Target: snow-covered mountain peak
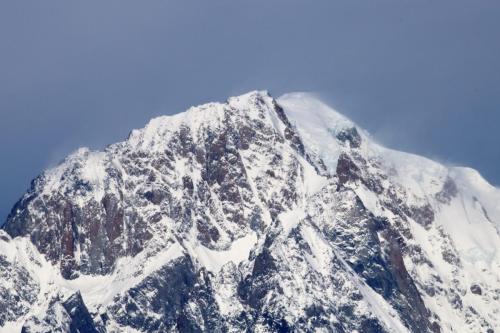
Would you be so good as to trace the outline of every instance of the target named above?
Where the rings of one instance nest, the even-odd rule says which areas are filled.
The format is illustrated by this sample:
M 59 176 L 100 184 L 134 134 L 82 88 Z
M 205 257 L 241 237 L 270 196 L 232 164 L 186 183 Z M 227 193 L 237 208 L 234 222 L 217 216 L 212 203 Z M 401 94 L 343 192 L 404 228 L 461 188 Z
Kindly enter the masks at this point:
M 220 102 L 193 107 L 182 113 L 152 119 L 144 128 L 132 131 L 127 140 L 109 146 L 103 151 L 80 149 L 33 181 L 33 186 L 16 205 L 0 233 L 0 309 L 0 327 L 10 332 L 68 331 L 93 332 L 163 332 L 167 331 L 254 332 L 324 331 L 329 332 L 478 332 L 499 329 L 500 265 L 500 191 L 471 169 L 452 168 L 419 156 L 391 150 L 376 143 L 365 131 L 311 94 L 291 93 L 275 99 L 265 91 L 255 91 Z M 28 288 L 14 290 L 19 283 Z
M 311 93 L 297 92 L 283 95 L 278 99 L 278 103 L 283 107 L 290 121 L 298 130 L 303 141 L 310 150 L 324 161 L 331 172 L 336 169 L 338 158 L 343 149 L 346 145 L 353 148 L 358 148 L 365 146 L 365 142 L 368 137 L 365 131 L 361 130 L 350 120 L 324 103 L 318 98 Z

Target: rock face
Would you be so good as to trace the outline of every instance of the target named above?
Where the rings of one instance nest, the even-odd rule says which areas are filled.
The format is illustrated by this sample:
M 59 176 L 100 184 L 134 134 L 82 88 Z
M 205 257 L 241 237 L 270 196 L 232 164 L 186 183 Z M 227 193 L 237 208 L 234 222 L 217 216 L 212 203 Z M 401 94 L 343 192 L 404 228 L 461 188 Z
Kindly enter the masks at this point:
M 0 233 L 0 325 L 7 332 L 436 332 L 486 332 L 500 329 L 500 191 L 487 183 L 472 169 L 446 167 L 421 157 L 390 150 L 375 144 L 366 132 L 318 100 L 306 94 L 288 94 L 276 100 L 265 92 L 252 92 L 221 103 L 212 103 L 192 108 L 181 114 L 153 119 L 144 129 L 134 130 L 126 141 L 108 146 L 102 153 L 80 149 L 58 166 L 41 174 L 12 210 Z

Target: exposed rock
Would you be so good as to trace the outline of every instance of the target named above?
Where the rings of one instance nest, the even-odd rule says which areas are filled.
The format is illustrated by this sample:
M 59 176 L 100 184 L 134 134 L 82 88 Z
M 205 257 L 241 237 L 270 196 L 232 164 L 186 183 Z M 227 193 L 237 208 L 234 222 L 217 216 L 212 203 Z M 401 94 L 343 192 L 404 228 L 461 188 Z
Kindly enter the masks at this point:
M 470 287 L 470 291 L 474 294 L 478 295 L 482 295 L 482 290 L 480 286 L 476 284 L 472 284 Z
M 341 141 L 342 142 L 347 143 L 349 144 L 351 148 L 359 148 L 361 145 L 362 140 L 355 126 L 351 128 L 343 129 L 338 133 L 336 135 L 337 139 Z

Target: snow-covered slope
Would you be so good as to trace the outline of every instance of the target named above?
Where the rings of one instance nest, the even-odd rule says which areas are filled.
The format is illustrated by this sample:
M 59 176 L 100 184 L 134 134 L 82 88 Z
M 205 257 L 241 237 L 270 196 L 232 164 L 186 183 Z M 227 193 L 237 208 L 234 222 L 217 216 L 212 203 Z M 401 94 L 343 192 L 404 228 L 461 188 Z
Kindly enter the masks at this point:
M 32 187 L 14 207 L 0 234 L 0 330 L 7 332 L 169 332 L 292 332 L 492 332 L 500 329 L 500 190 L 488 184 L 474 169 L 448 167 L 418 156 L 391 150 L 377 144 L 364 130 L 311 95 L 300 93 L 287 94 L 275 100 L 266 92 L 255 91 L 220 103 L 205 104 L 176 115 L 153 119 L 142 129 L 134 130 L 126 141 L 111 145 L 101 152 L 79 149 L 56 168 L 46 171 L 32 182 Z

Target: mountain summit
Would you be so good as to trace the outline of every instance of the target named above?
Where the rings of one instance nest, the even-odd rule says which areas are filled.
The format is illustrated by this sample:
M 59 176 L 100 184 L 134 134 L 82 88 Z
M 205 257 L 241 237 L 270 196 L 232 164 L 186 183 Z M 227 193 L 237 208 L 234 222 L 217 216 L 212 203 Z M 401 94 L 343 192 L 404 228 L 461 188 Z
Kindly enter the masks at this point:
M 275 99 L 266 92 L 254 91 L 221 103 L 207 103 L 178 114 L 152 119 L 143 129 L 133 130 L 127 140 L 95 152 L 83 147 L 34 180 L 28 192 L 14 206 L 0 233 L 0 329 L 9 332 L 471 332 L 500 331 L 500 190 L 490 185 L 473 169 L 448 167 L 419 156 L 387 149 L 374 142 L 364 130 L 308 93 L 291 93 Z

